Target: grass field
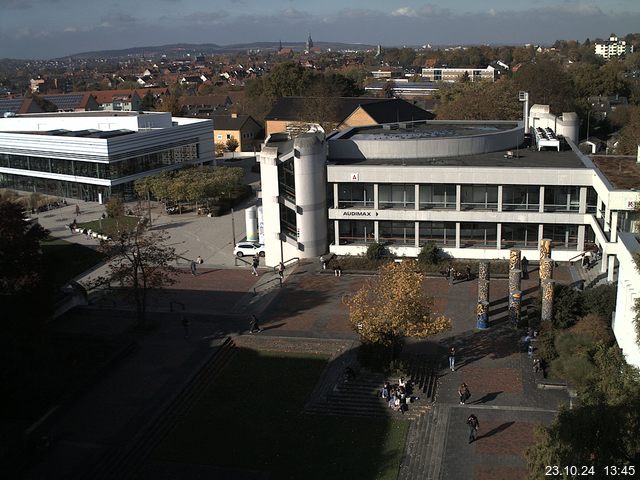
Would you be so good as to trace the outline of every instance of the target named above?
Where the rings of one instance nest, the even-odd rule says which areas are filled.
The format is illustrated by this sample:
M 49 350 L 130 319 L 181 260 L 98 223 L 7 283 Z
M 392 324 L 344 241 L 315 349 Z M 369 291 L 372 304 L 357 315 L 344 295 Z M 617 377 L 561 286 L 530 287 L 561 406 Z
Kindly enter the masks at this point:
M 98 233 L 113 236 L 120 231 L 126 231 L 133 230 L 138 225 L 139 219 L 138 217 L 130 216 L 123 216 L 116 218 L 110 218 L 100 219 L 89 222 L 78 224 L 78 228 L 91 230 Z
M 93 249 L 77 244 L 58 239 L 51 238 L 41 243 L 45 268 L 49 276 L 57 287 L 64 285 L 74 278 L 103 260 L 105 256 Z
M 263 352 L 241 349 L 196 403 L 194 407 L 152 454 L 152 460 L 211 465 L 234 469 L 268 472 L 273 479 L 396 479 L 409 423 L 402 420 L 304 415 L 303 407 L 327 362 L 325 357 L 299 354 Z

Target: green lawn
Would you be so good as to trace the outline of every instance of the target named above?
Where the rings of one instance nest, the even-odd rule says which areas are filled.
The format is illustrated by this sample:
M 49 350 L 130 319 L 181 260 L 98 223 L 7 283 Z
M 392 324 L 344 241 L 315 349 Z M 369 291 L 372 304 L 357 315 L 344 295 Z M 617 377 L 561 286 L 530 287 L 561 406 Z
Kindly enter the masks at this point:
M 91 230 L 100 233 L 112 236 L 123 230 L 133 230 L 138 224 L 140 218 L 133 216 L 124 216 L 116 218 L 108 218 L 96 220 L 89 222 L 78 224 L 78 228 Z
M 213 465 L 223 467 L 268 472 L 273 479 L 396 479 L 405 441 L 408 421 L 372 418 L 356 418 L 306 415 L 302 412 L 304 405 L 326 364 L 328 358 L 313 355 L 274 353 L 241 349 L 199 399 L 194 407 L 152 454 L 153 460 Z
M 77 244 L 58 239 L 49 238 L 49 239 L 41 243 L 45 268 L 48 274 L 56 286 L 60 287 L 64 285 L 74 278 L 102 261 L 105 256 L 93 249 Z

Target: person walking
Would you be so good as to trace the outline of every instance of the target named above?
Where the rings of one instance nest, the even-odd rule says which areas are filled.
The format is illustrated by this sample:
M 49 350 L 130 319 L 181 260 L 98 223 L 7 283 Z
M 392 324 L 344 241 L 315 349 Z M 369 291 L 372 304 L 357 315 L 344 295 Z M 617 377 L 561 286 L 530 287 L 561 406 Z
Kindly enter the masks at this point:
M 327 264 L 327 262 L 324 256 L 321 256 L 320 259 L 321 268 L 322 270 L 326 270 Z
M 256 315 L 252 314 L 251 319 L 249 324 L 250 328 L 249 333 L 252 334 L 255 332 L 262 332 L 262 329 L 259 325 L 259 321 Z
M 454 281 L 455 271 L 452 265 L 449 265 L 448 270 L 448 282 L 449 286 L 452 286 Z
M 277 272 L 281 281 L 284 280 L 284 276 L 285 266 L 283 262 L 278 263 Z
M 455 347 L 451 346 L 449 350 L 449 367 L 453 373 L 455 370 L 455 355 L 456 351 Z
M 477 432 L 479 429 L 479 422 L 477 417 L 473 414 L 470 414 L 466 422 L 469 427 L 469 438 L 468 442 L 469 444 L 476 440 L 477 436 Z
M 190 266 L 191 275 L 196 276 L 196 265 L 197 265 L 195 261 L 193 260 L 192 259 Z
M 522 270 L 521 274 L 521 278 L 524 279 L 528 279 L 528 261 L 525 255 L 521 260 L 521 270 Z
M 471 395 L 467 385 L 465 384 L 467 383 L 462 383 L 458 391 L 460 401 L 460 405 L 465 405 L 467 400 L 469 399 Z
M 78 216 L 80 213 L 80 208 L 78 204 L 76 204 L 75 209 L 76 216 Z
M 260 256 L 256 255 L 253 257 L 252 264 L 252 275 L 259 276 L 257 269 L 257 268 L 259 265 L 259 257 Z

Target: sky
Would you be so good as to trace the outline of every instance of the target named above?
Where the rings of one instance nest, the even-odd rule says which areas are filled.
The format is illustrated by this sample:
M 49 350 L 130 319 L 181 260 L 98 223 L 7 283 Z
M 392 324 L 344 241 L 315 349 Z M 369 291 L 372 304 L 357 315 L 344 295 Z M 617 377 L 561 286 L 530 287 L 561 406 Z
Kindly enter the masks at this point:
M 0 0 L 0 58 L 54 58 L 81 52 L 180 43 L 214 43 L 222 45 L 263 41 L 304 42 L 309 33 L 315 41 L 379 44 L 384 46 L 466 44 L 551 44 L 557 39 L 607 38 L 613 32 L 619 35 L 640 31 L 640 0 L 469 0 L 432 0 L 428 2 L 409 0 L 221 0 Z

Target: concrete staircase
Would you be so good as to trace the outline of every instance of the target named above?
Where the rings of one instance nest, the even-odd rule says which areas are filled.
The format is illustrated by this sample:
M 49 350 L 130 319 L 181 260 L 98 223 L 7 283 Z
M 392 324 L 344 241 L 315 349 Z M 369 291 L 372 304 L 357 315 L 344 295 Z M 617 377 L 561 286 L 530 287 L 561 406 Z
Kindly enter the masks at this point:
M 570 271 L 574 284 L 577 282 L 584 283 L 584 288 L 592 288 L 601 284 L 607 283 L 607 273 L 600 273 L 602 259 L 600 259 L 589 269 L 582 267 L 580 261 L 571 262 Z M 617 266 L 614 271 L 614 281 L 617 281 Z
M 220 372 L 237 351 L 232 338 L 228 337 L 206 362 L 183 386 L 175 395 L 167 400 L 158 408 L 154 409 L 146 425 L 135 435 L 122 444 L 108 450 L 91 470 L 75 477 L 79 480 L 89 478 L 93 480 L 127 480 L 135 477 L 136 473 L 153 450 L 171 430 L 182 416 L 186 414 L 210 383 Z
M 450 410 L 450 406 L 434 404 L 430 410 L 421 412 L 417 419 L 410 424 L 404 456 L 401 463 L 398 480 L 440 480 L 442 476 L 442 468 Z

